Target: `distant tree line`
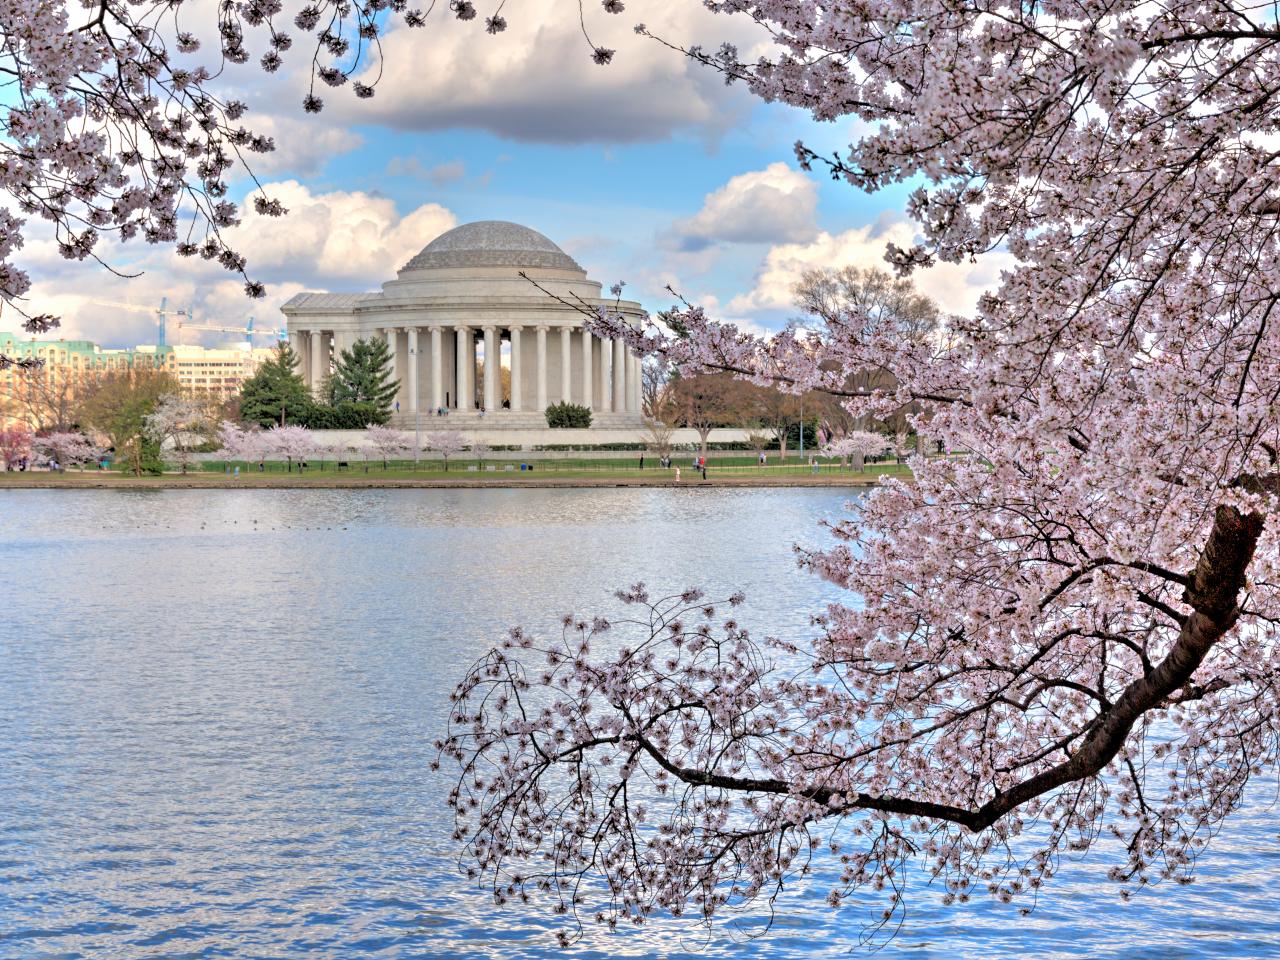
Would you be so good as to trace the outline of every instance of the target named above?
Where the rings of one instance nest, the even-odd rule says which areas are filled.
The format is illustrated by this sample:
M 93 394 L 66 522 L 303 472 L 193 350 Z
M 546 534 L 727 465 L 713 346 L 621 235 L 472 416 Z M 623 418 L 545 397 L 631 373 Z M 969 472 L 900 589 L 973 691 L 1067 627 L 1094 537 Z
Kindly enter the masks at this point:
M 0 439 L 0 456 L 10 468 L 34 458 L 65 465 L 108 457 L 127 471 L 157 473 L 169 465 L 185 471 L 194 453 L 220 447 L 219 425 L 228 422 L 252 429 L 285 428 L 360 430 L 389 423 L 400 383 L 392 377 L 389 347 L 381 338 L 370 338 L 341 350 L 314 395 L 304 381 L 296 353 L 286 342 L 244 382 L 238 397 L 225 405 L 184 397 L 175 376 L 162 369 L 139 367 L 107 371 L 77 384 L 74 391 L 60 381 L 32 377 L 26 386 L 13 389 L 26 406 L 5 405 L 11 421 Z M 805 452 L 848 459 L 875 454 L 877 444 L 904 453 L 914 405 L 899 406 L 883 419 L 853 418 L 831 391 L 790 392 L 741 380 L 728 373 L 683 376 L 648 362 L 643 368 L 642 397 L 650 450 L 669 456 L 675 429 L 688 428 L 697 432 L 701 454 L 707 454 L 712 429 L 737 428 L 746 431 L 748 447 L 757 451 L 777 450 L 782 460 L 802 446 Z M 922 343 L 939 338 L 941 319 L 937 306 L 910 285 L 877 269 L 850 268 L 806 272 L 794 289 L 800 312 L 796 327 L 813 320 L 854 330 L 891 327 L 904 343 Z M 589 427 L 592 415 L 586 407 L 570 403 L 550 405 L 545 414 L 551 427 Z M 888 372 L 872 370 L 843 385 L 848 391 L 893 393 L 897 384 Z
M 651 444 L 660 453 L 669 453 L 670 437 L 675 428 L 691 428 L 699 434 L 701 452 L 705 455 L 713 428 L 743 428 L 757 450 L 777 449 L 783 460 L 802 443 L 807 454 L 857 433 L 883 434 L 886 446 L 902 447 L 902 437 L 911 432 L 910 417 L 919 412 L 916 404 L 903 404 L 883 419 L 851 416 L 840 398 L 829 391 L 787 391 L 774 385 L 762 386 L 723 373 L 682 376 L 649 363 L 645 365 L 642 395 Z M 887 324 L 906 345 L 939 338 L 943 316 L 934 301 L 916 291 L 909 280 L 894 278 L 881 269 L 853 267 L 807 271 L 793 289 L 801 315 L 792 324 L 801 329 L 814 320 L 856 331 L 883 330 Z M 886 369 L 862 372 L 842 384 L 846 391 L 894 393 L 896 381 Z

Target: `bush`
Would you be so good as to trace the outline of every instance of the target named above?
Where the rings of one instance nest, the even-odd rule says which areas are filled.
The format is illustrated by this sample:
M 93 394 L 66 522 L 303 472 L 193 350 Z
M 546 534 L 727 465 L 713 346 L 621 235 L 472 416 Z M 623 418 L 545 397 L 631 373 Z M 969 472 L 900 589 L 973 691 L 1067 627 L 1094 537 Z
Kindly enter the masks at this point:
M 592 420 L 591 411 L 584 406 L 566 402 L 560 402 L 548 406 L 545 413 L 548 426 L 552 428 L 589 428 Z
M 165 469 L 160 443 L 152 439 L 141 439 L 141 449 L 135 454 L 131 448 L 126 450 L 122 456 L 118 451 L 112 454 L 114 467 L 124 474 L 133 474 L 136 456 L 136 465 L 142 474 L 153 475 L 161 475 Z
M 363 429 L 372 424 L 385 423 L 387 417 L 374 403 L 344 401 L 332 406 L 325 404 L 311 404 L 302 417 L 303 425 L 311 429 L 326 429 L 349 430 Z

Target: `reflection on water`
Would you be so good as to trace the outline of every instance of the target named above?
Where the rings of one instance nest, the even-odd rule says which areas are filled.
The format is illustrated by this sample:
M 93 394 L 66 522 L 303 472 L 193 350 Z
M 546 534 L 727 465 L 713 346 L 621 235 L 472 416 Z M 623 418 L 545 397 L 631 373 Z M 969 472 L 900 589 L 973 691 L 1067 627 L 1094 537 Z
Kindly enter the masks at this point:
M 790 544 L 820 542 L 817 518 L 839 513 L 844 495 L 828 490 L 419 490 L 415 491 L 6 491 L 0 494 L 0 557 L 7 613 L 0 629 L 0 958 L 355 957 L 564 957 L 552 941 L 553 919 L 539 909 L 499 909 L 457 874 L 443 799 L 448 781 L 427 768 L 451 687 L 469 663 L 512 622 L 547 627 L 564 611 L 610 612 L 612 590 L 638 579 L 673 590 L 695 583 L 720 596 L 744 587 L 749 600 L 743 620 L 758 632 L 798 634 L 832 589 L 795 570 Z M 884 953 L 920 957 L 1280 957 L 1280 926 L 1273 914 L 1277 860 L 1273 811 L 1261 787 L 1203 862 L 1197 885 L 1152 890 L 1123 906 L 1095 866 L 1064 869 L 1027 921 L 1011 907 L 981 901 L 945 909 L 919 879 L 913 880 L 908 925 Z M 868 907 L 832 912 L 800 887 L 784 898 L 766 953 L 780 957 L 841 956 L 851 949 Z M 590 934 L 568 957 L 748 956 L 762 948 L 720 931 L 709 940 L 689 925 L 660 921 L 636 931 Z

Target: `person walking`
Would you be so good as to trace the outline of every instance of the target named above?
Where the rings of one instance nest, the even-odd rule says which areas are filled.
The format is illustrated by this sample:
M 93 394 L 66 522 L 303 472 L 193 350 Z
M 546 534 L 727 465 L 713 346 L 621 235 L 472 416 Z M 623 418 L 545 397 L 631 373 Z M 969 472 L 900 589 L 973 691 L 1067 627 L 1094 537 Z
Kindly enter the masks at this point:
M 675 482 L 678 484 L 681 478 L 681 470 L 679 466 L 675 466 Z
M 703 481 L 707 481 L 707 470 L 706 468 L 705 457 L 702 462 L 701 473 Z
M 645 456 L 642 453 L 639 459 L 639 469 L 642 470 L 644 469 Z

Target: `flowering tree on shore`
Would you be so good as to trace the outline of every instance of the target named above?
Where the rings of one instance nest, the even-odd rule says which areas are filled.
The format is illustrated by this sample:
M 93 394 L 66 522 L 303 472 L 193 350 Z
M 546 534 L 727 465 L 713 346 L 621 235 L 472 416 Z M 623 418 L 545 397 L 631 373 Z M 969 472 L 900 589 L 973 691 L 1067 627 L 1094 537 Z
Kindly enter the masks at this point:
M 20 424 L 0 425 L 0 460 L 4 461 L 6 470 L 12 470 L 21 460 L 30 456 L 31 450 L 32 434 L 26 427 Z
M 805 566 L 851 593 L 820 615 L 814 637 L 756 641 L 732 610 L 691 590 L 662 600 L 638 585 L 621 594 L 640 613 L 618 622 L 570 616 L 558 640 L 517 630 L 460 685 L 444 753 L 463 767 L 453 799 L 461 839 L 500 901 L 541 893 L 567 914 L 638 923 L 659 909 L 711 921 L 729 907 L 771 906 L 790 880 L 827 856 L 838 874 L 825 891 L 833 907 L 863 889 L 884 892 L 884 922 L 901 914 L 904 864 L 916 860 L 953 902 L 979 893 L 1031 905 L 1066 853 L 1085 851 L 1102 835 L 1118 841 L 1108 875 L 1124 893 L 1160 879 L 1190 880 L 1197 857 L 1280 749 L 1275 640 L 1280 604 L 1276 519 L 1280 480 L 1280 191 L 1276 84 L 1280 31 L 1263 8 L 1121 4 L 1047 5 L 747 0 L 712 7 L 751 15 L 771 28 L 782 49 L 773 59 L 745 63 L 732 48 L 687 51 L 763 97 L 800 106 L 824 121 L 854 113 L 865 131 L 847 153 L 823 158 L 800 146 L 798 158 L 868 191 L 914 178 L 909 211 L 921 225 L 919 244 L 885 251 L 900 273 L 1004 248 L 1016 260 L 970 316 L 950 320 L 945 337 L 906 340 L 875 316 L 823 316 L 816 328 L 760 337 L 686 304 L 637 330 L 603 310 L 593 329 L 690 372 L 712 371 L 841 398 L 852 416 L 884 420 L 908 406 L 918 435 L 974 457 L 913 460 L 914 482 L 890 482 L 867 495 L 857 515 L 834 525 L 835 546 L 801 555 Z M 888 371 L 893 387 L 857 387 L 869 371 Z
M 35 438 L 32 442 L 33 448 L 51 464 L 56 463 L 58 470 L 63 473 L 68 466 L 82 465 L 101 456 L 102 448 L 84 434 L 77 431 L 62 431 Z
M 892 443 L 883 435 L 868 431 L 853 430 L 830 439 L 821 448 L 822 456 L 832 458 L 839 457 L 842 466 L 847 466 L 851 459 L 856 459 L 859 465 L 868 456 L 882 454 Z
M 218 430 L 218 436 L 224 450 L 224 460 L 242 460 L 248 463 L 260 460 L 268 454 L 267 432 L 255 427 L 248 427 L 237 421 L 221 421 Z
M 453 430 L 433 431 L 425 440 L 424 449 L 439 453 L 445 462 L 445 472 L 448 472 L 448 461 L 450 456 L 460 453 L 467 448 L 467 439 L 461 431 Z
M 144 434 L 158 445 L 165 459 L 178 466 L 182 474 L 186 474 L 194 453 L 190 442 L 193 432 L 204 430 L 207 425 L 207 414 L 204 405 L 192 399 L 171 393 L 159 399 L 153 412 L 144 417 Z
M 295 461 L 304 459 L 312 453 L 316 445 L 314 434 L 309 428 L 293 425 L 273 427 L 262 433 L 262 443 L 265 451 L 271 455 L 282 457 L 287 461 L 287 471 L 291 472 Z
M 370 446 L 377 450 L 381 456 L 384 470 L 386 470 L 388 459 L 393 458 L 398 454 L 403 454 L 413 448 L 413 440 L 411 436 L 403 431 L 380 425 L 370 425 L 366 431 L 366 438 Z

